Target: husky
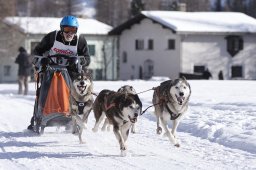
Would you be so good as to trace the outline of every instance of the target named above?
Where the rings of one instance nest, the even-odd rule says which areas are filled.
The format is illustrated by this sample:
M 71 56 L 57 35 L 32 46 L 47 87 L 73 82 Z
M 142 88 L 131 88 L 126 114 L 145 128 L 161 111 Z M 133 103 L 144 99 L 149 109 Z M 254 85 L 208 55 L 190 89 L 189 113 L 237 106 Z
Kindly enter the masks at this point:
M 92 95 L 93 89 L 93 84 L 91 74 L 89 71 L 81 71 L 81 73 L 75 73 L 71 74 L 72 84 L 71 92 L 72 98 L 72 133 L 74 134 L 78 134 L 80 144 L 85 143 L 82 139 L 82 134 L 84 129 L 86 129 L 86 125 L 85 124 L 87 123 L 88 117 L 92 109 L 93 103 L 93 93 Z
M 128 93 L 121 93 L 113 91 L 108 90 L 104 89 L 106 90 L 102 90 L 96 98 L 94 103 L 93 106 L 94 115 L 96 120 L 94 128 L 92 130 L 97 133 L 99 126 L 99 125 L 106 117 L 109 124 L 113 125 L 113 131 L 119 143 L 122 157 L 126 155 L 127 146 L 126 145 L 126 141 L 128 138 L 129 132 L 131 127 L 133 123 L 135 123 L 140 112 L 140 104 L 138 104 L 139 99 L 137 95 L 132 94 Z
M 133 86 L 126 85 L 122 86 L 121 88 L 119 88 L 117 92 L 122 93 L 129 93 L 137 95 L 135 89 L 134 88 Z M 134 133 L 136 133 L 135 127 L 135 123 L 133 123 L 131 128 L 131 132 Z M 140 115 L 142 111 L 142 104 L 140 100 L 138 102 L 138 103 L 140 106 Z M 139 97 L 137 96 L 138 97 L 139 100 Z
M 160 120 L 165 132 L 165 134 L 173 144 L 177 147 L 181 146 L 180 145 L 177 139 L 176 132 L 178 126 L 188 108 L 188 104 L 191 93 L 191 90 L 190 85 L 184 77 L 181 78 L 173 80 L 168 80 L 166 81 L 161 83 L 160 86 L 156 87 L 154 92 L 153 95 L 153 99 L 152 101 L 154 105 L 156 118 L 157 118 L 157 134 L 161 134 L 162 133 L 162 129 L 159 124 Z M 172 128 L 171 132 L 169 131 L 168 126 L 168 121 L 171 120 L 172 122 Z

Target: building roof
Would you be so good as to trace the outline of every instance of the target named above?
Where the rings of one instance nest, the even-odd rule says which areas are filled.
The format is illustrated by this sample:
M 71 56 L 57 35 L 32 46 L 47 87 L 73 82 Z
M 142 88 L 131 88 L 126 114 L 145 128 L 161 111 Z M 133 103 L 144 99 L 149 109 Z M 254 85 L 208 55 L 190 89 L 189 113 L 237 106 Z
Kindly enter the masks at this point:
M 219 33 L 256 33 L 256 19 L 253 18 L 245 14 L 237 12 L 192 12 L 170 11 L 142 11 L 140 14 L 120 25 L 116 27 L 109 32 L 110 35 L 119 35 L 124 30 L 130 28 L 134 24 L 139 23 L 142 19 L 147 18 L 155 22 L 160 24 L 176 33 Z
M 62 18 L 39 17 L 6 17 L 4 20 L 5 23 L 9 25 L 15 25 L 19 27 L 22 32 L 26 33 L 35 34 L 46 34 L 52 31 L 57 30 L 60 28 L 60 22 Z M 112 28 L 112 27 L 108 25 L 98 21 L 94 19 L 88 19 L 78 18 L 79 26 L 78 32 L 81 34 L 103 35 L 106 35 Z

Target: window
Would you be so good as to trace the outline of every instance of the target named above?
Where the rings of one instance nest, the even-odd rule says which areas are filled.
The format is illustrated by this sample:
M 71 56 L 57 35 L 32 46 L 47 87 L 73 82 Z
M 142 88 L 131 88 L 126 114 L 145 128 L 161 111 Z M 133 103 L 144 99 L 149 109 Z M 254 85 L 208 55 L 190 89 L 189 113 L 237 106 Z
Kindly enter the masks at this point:
M 135 42 L 135 49 L 138 50 L 143 50 L 144 48 L 144 41 L 142 40 L 136 39 Z
M 174 50 L 175 48 L 175 40 L 173 39 L 169 39 L 168 42 L 168 49 L 170 50 Z
M 227 50 L 232 57 L 233 57 L 241 50 L 243 50 L 243 40 L 241 36 L 228 36 L 226 37 L 227 41 Z
M 124 51 L 122 57 L 122 61 L 123 63 L 127 63 L 127 52 Z
M 242 66 L 232 66 L 231 69 L 231 77 L 234 78 L 242 78 L 243 77 L 242 74 Z
M 103 70 L 101 69 L 96 69 L 95 72 L 95 76 L 96 74 L 95 79 L 98 80 L 102 80 L 103 78 Z
M 11 74 L 11 66 L 9 65 L 4 65 L 4 76 L 10 76 Z
M 203 73 L 205 70 L 205 66 L 199 65 L 195 65 L 194 68 L 194 73 Z
M 95 45 L 90 45 L 92 44 L 88 45 L 89 50 L 89 54 L 93 56 L 95 56 Z
M 148 50 L 153 50 L 154 46 L 154 42 L 153 39 L 149 39 L 148 42 Z

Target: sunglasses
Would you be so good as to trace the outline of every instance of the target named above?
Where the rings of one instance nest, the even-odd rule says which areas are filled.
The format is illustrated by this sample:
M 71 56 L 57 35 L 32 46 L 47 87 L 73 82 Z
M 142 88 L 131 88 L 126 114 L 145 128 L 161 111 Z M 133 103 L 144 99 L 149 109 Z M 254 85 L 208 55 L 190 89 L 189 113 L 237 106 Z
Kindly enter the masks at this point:
M 67 33 L 71 33 L 70 32 L 75 34 L 77 32 L 77 28 L 75 27 L 63 27 L 63 32 Z

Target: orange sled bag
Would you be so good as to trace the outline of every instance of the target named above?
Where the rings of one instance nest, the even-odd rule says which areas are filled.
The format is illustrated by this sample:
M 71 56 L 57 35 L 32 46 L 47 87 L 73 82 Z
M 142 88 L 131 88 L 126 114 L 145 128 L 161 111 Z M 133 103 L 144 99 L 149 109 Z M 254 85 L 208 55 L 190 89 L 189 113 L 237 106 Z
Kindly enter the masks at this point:
M 64 125 L 68 123 L 71 119 L 70 115 L 71 111 L 71 80 L 67 70 L 65 67 L 57 67 L 51 66 L 43 73 L 43 77 L 41 82 L 41 86 L 39 92 L 39 94 L 37 100 L 37 110 L 35 107 L 35 114 L 37 125 L 41 125 L 41 127 L 60 125 Z

